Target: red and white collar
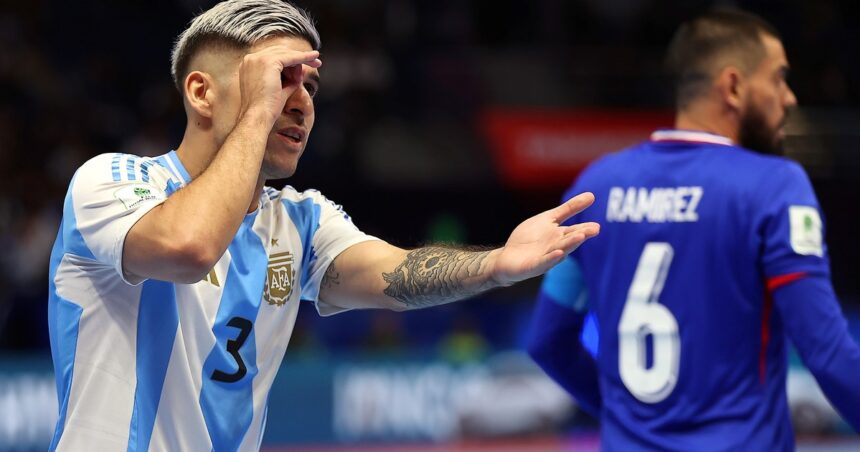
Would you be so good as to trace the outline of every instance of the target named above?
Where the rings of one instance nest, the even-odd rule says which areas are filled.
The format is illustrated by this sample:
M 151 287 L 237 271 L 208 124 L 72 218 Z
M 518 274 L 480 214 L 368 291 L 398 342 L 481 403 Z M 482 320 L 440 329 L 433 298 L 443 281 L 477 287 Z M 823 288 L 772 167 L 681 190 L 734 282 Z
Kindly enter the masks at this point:
M 729 138 L 719 135 L 706 132 L 687 130 L 664 129 L 655 131 L 651 135 L 650 140 L 654 142 L 678 142 L 703 143 L 733 146 L 734 142 Z

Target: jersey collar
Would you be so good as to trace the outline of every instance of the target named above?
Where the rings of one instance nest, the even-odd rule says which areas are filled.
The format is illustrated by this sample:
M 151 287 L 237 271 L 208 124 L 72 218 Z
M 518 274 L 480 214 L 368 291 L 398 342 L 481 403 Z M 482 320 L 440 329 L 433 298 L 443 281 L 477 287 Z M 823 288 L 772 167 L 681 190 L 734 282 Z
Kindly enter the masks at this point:
M 652 133 L 650 139 L 653 142 L 693 143 L 704 143 L 731 146 L 735 145 L 733 141 L 726 137 L 719 135 L 701 131 L 669 129 L 661 129 Z
M 182 163 L 179 158 L 175 150 L 172 150 L 166 154 L 165 154 L 168 165 L 170 169 L 180 180 L 182 186 L 188 185 L 191 181 L 191 177 Z

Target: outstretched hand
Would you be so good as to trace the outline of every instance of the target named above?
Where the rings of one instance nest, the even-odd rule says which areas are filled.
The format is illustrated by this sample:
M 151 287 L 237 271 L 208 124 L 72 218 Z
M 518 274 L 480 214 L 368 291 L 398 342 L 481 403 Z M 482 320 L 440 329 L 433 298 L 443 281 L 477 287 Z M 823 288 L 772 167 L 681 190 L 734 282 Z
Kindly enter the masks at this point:
M 586 192 L 572 198 L 559 206 L 529 218 L 517 226 L 509 237 L 504 247 L 497 250 L 493 265 L 493 279 L 501 285 L 506 286 L 544 273 L 557 264 L 586 240 L 597 235 L 600 229 L 600 224 L 591 222 L 566 226 L 560 224 L 588 207 L 594 202 L 594 194 Z

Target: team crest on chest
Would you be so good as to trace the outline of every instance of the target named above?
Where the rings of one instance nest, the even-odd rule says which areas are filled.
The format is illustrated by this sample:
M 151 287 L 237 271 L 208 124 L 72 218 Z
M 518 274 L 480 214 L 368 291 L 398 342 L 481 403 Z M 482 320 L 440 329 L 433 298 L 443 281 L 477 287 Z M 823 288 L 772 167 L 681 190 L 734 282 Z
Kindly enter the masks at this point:
M 264 294 L 264 298 L 269 305 L 282 306 L 288 301 L 293 289 L 295 276 L 295 271 L 293 267 L 294 258 L 291 252 L 284 252 L 271 255 L 269 259 Z

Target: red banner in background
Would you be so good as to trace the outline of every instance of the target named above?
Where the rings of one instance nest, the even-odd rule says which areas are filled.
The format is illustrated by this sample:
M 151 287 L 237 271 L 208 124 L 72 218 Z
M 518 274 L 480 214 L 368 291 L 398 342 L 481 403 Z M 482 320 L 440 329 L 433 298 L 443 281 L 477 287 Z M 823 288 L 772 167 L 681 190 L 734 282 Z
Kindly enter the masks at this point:
M 482 132 L 494 156 L 497 169 L 505 184 L 514 188 L 537 189 L 555 188 L 562 189 L 568 186 L 580 171 L 597 158 L 607 153 L 617 151 L 648 138 L 651 132 L 659 128 L 671 127 L 674 121 L 672 112 L 663 110 L 641 111 L 617 110 L 555 110 L 493 109 L 483 113 L 480 121 Z

